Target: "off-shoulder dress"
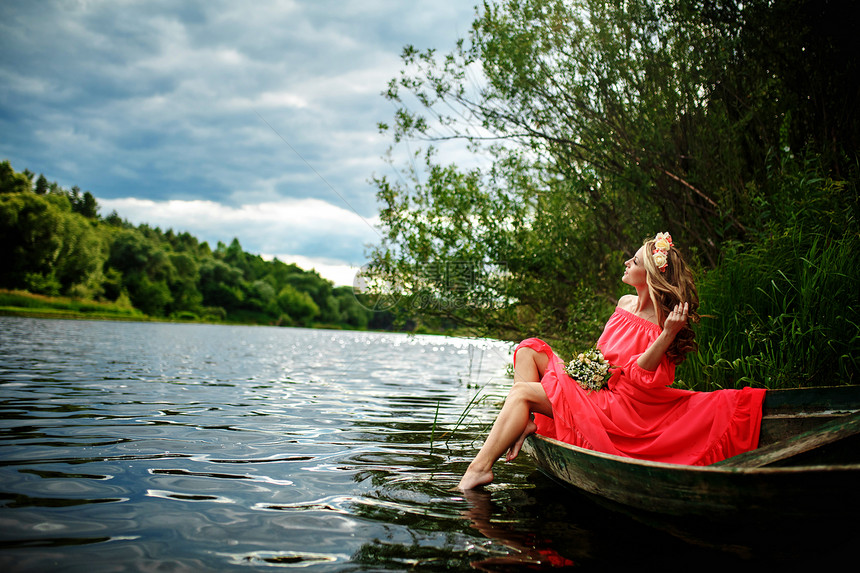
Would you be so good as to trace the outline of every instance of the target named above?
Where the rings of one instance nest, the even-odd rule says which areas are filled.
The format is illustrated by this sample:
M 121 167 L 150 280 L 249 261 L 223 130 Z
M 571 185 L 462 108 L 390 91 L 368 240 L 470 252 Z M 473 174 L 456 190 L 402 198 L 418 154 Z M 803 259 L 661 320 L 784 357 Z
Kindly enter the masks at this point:
M 692 465 L 706 465 L 757 448 L 765 390 L 750 388 L 698 392 L 668 387 L 674 381 L 675 365 L 664 356 L 655 371 L 646 371 L 636 362 L 660 333 L 661 327 L 620 308 L 615 309 L 597 343 L 604 356 L 616 368 L 604 389 L 588 392 L 566 374 L 563 360 L 556 356 L 548 344 L 535 337 L 520 342 L 515 351 L 525 347 L 547 354 L 549 361 L 541 382 L 553 407 L 553 418 L 536 413 L 537 433 L 592 450 L 646 460 Z

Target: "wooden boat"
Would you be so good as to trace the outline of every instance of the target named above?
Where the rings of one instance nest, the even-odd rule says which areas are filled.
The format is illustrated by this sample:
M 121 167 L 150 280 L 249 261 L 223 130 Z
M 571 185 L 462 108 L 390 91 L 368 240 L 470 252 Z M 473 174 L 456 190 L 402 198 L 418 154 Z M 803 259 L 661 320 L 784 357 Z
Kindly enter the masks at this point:
M 550 477 L 575 487 L 601 503 L 654 525 L 674 524 L 674 533 L 713 528 L 728 523 L 741 535 L 755 534 L 756 528 L 762 527 L 811 532 L 812 527 L 822 534 L 849 521 L 856 523 L 860 508 L 860 386 L 840 387 L 771 391 L 766 394 L 759 448 L 710 466 L 691 466 L 644 461 L 592 451 L 536 435 L 529 437 L 523 448 Z

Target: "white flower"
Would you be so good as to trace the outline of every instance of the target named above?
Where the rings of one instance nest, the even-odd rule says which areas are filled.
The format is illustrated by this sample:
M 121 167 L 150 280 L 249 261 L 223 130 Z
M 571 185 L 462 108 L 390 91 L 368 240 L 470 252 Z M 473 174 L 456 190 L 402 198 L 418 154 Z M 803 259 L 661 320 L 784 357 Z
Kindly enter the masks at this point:
M 654 240 L 654 247 L 659 250 L 668 251 L 673 244 L 671 236 L 667 231 L 663 233 L 658 233 Z
M 658 268 L 662 268 L 667 262 L 667 255 L 665 251 L 655 250 L 653 254 L 653 259 L 655 264 Z
M 589 391 L 594 391 L 599 390 L 605 386 L 607 381 L 612 375 L 609 371 L 611 364 L 605 359 L 600 351 L 596 349 L 592 349 L 583 353 L 579 353 L 565 368 L 568 375 L 585 389 Z

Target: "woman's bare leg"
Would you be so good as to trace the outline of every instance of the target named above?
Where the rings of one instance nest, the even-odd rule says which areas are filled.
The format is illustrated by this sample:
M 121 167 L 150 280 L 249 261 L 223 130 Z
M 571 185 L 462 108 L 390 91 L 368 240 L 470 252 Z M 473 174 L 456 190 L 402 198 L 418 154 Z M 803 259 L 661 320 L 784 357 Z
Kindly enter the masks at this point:
M 517 382 L 513 386 L 484 444 L 470 465 L 457 487 L 461 490 L 466 490 L 490 483 L 493 479 L 492 467 L 496 460 L 507 450 L 511 449 L 518 441 L 528 426 L 533 423 L 531 419 L 531 412 L 535 411 L 547 415 L 552 415 L 551 405 L 540 382 Z
M 521 434 L 517 439 L 510 447 L 507 452 L 504 459 L 508 462 L 513 461 L 518 455 L 526 438 L 537 430 L 537 426 L 532 417 L 530 416 L 526 426 Z
M 528 346 L 517 349 L 516 354 L 514 374 L 514 382 L 539 382 L 545 371 L 549 361 L 549 357 L 544 353 L 536 351 Z
M 514 382 L 525 382 L 540 381 L 546 369 L 549 359 L 547 355 L 536 351 L 528 347 L 522 347 L 517 352 L 517 357 L 514 375 Z M 507 452 L 505 460 L 509 462 L 514 460 L 518 455 L 525 440 L 528 436 L 536 431 L 537 427 L 531 416 L 528 423 L 519 437 L 510 447 Z
M 465 473 L 458 486 L 459 490 L 468 490 L 491 482 L 493 478 L 492 467 L 496 460 L 508 449 L 508 460 L 515 458 L 526 436 L 534 431 L 535 426 L 530 413 L 537 412 L 551 416 L 552 408 L 546 393 L 539 381 L 546 367 L 548 357 L 529 348 L 520 348 L 517 353 L 514 383 L 504 404 L 483 446 Z
M 514 384 L 496 421 L 483 446 L 463 477 L 458 488 L 462 490 L 470 489 L 491 482 L 493 478 L 492 465 L 504 451 L 509 451 L 505 460 L 510 461 L 516 458 L 526 437 L 536 430 L 536 426 L 532 420 L 531 412 L 536 411 L 552 416 L 551 405 L 539 381 L 546 369 L 549 359 L 547 355 L 526 346 L 517 350 L 515 363 Z M 522 415 L 525 406 L 525 416 Z

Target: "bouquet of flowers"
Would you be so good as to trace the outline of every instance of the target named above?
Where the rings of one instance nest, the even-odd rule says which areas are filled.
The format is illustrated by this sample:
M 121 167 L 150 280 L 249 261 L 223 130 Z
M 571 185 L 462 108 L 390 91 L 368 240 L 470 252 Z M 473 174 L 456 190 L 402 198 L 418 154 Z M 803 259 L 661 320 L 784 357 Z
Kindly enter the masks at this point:
M 595 348 L 593 348 L 574 357 L 565 368 L 566 373 L 588 391 L 594 391 L 602 389 L 611 376 L 610 370 L 611 366 L 609 362 L 605 359 L 601 351 Z

